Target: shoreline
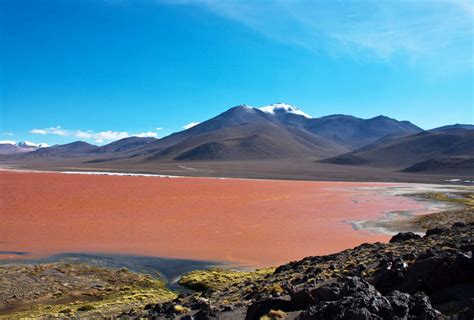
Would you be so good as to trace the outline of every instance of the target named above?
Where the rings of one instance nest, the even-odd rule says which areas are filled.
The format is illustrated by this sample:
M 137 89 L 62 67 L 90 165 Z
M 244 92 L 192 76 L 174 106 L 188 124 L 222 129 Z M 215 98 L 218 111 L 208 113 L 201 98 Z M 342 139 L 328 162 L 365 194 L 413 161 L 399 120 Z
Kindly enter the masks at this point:
M 262 269 L 249 272 L 215 269 L 210 269 L 191 271 L 181 278 L 178 284 L 193 290 L 180 293 L 166 288 L 160 278 L 130 271 L 126 268 L 112 269 L 80 263 L 59 262 L 24 266 L 20 265 L 0 266 L 0 286 L 11 282 L 13 290 L 0 291 L 0 319 L 33 317 L 42 319 L 52 317 L 101 317 L 152 318 L 166 316 L 176 320 L 184 314 L 193 315 L 212 306 L 214 312 L 234 318 L 243 318 L 250 313 L 259 312 L 257 319 L 269 311 L 260 301 L 275 306 L 283 317 L 292 312 L 296 315 L 304 313 L 307 306 L 320 301 L 306 300 L 300 293 L 317 288 L 333 289 L 335 284 L 342 285 L 348 281 L 362 282 L 365 294 L 373 295 L 377 290 L 390 299 L 391 295 L 386 294 L 395 288 L 413 296 L 419 282 L 405 275 L 398 283 L 382 273 L 388 261 L 390 266 L 394 265 L 397 272 L 419 273 L 418 268 L 424 268 L 420 275 L 442 295 L 427 292 L 428 304 L 423 305 L 429 309 L 433 307 L 448 315 L 463 311 L 469 303 L 469 297 L 465 298 L 464 293 L 472 296 L 472 291 L 459 289 L 459 284 L 472 285 L 464 282 L 473 273 L 466 259 L 473 259 L 462 251 L 471 246 L 474 224 L 455 223 L 451 228 L 433 229 L 423 237 L 412 234 L 399 234 L 391 239 L 390 243 L 367 243 L 329 255 L 308 257 L 273 268 Z M 452 283 L 439 278 L 445 274 L 438 268 L 461 271 L 452 274 Z M 282 298 L 287 297 L 292 304 L 281 304 Z M 453 303 L 447 305 L 443 299 L 451 299 Z M 452 295 L 452 288 L 458 291 L 460 295 Z M 375 293 L 375 297 L 381 297 L 380 293 Z M 306 301 L 303 305 L 296 301 Z
M 413 232 L 420 235 L 424 235 L 425 229 L 416 224 L 417 219 L 422 218 L 428 218 L 437 214 L 457 212 L 468 208 L 468 204 L 446 200 L 433 199 L 429 196 L 448 192 L 455 195 L 469 194 L 471 190 L 462 189 L 452 186 L 448 186 L 449 189 L 442 189 L 447 186 L 439 185 L 428 185 L 430 188 L 423 189 L 423 193 L 415 193 L 415 190 L 407 191 L 405 187 L 393 187 L 389 190 L 385 190 L 385 193 L 392 195 L 411 198 L 425 205 L 425 208 L 416 210 L 404 211 L 392 211 L 382 212 L 381 216 L 375 219 L 367 220 L 344 220 L 340 222 L 350 224 L 354 230 L 359 231 L 392 236 L 400 232 Z M 158 260 L 181 261 L 189 263 L 208 264 L 209 268 L 218 267 L 222 267 L 226 269 L 247 270 L 253 270 L 258 267 L 253 265 L 235 261 L 215 261 L 203 260 L 185 257 L 148 256 L 139 254 L 127 253 L 126 254 L 109 252 L 61 252 L 50 254 L 41 255 L 30 257 L 31 252 L 21 251 L 10 251 L 0 251 L 0 265 L 17 264 L 33 264 L 49 262 L 56 262 L 69 256 L 95 257 L 100 258 L 120 257 L 125 260 L 128 258 L 141 258 Z M 26 171 L 18 170 L 23 173 L 39 173 L 36 171 Z M 417 214 L 418 211 L 431 211 L 430 213 L 422 214 Z M 6 255 L 13 255 L 17 258 L 1 258 Z M 6 171 L 19 172 L 14 170 L 8 170 L 0 169 L 0 171 Z M 51 172 L 57 173 L 70 174 L 65 172 Z M 38 171 L 41 173 L 48 173 L 50 172 Z M 358 189 L 362 189 L 365 187 L 359 187 Z
M 179 259 L 160 257 L 133 255 L 129 254 L 125 255 L 106 253 L 62 253 L 49 256 L 29 259 L 15 260 L 6 260 L 0 259 L 0 267 L 6 267 L 20 265 L 30 265 L 53 264 L 65 263 L 80 264 L 85 264 L 96 267 L 100 267 L 114 269 L 119 269 L 126 268 L 132 272 L 154 276 L 158 275 L 171 289 L 180 289 L 176 284 L 180 276 L 191 271 L 199 269 L 224 268 L 231 268 L 240 269 L 229 263 L 222 261 L 209 261 L 201 260 Z
M 400 231 L 413 231 L 420 232 L 420 228 L 413 223 L 415 218 L 422 215 L 458 209 L 459 204 L 436 201 L 432 199 L 422 199 L 416 195 L 425 192 L 460 192 L 460 190 L 471 190 L 471 187 L 452 186 L 414 183 L 410 184 L 377 182 L 373 183 L 364 182 L 360 184 L 349 182 L 330 182 L 328 187 L 322 187 L 316 190 L 316 198 L 308 202 L 304 207 L 311 207 L 314 202 L 318 203 L 318 193 L 332 192 L 334 191 L 349 194 L 358 207 L 357 201 L 361 200 L 359 211 L 363 211 L 366 206 L 375 213 L 377 209 L 369 206 L 385 205 L 383 198 L 387 196 L 387 201 L 392 202 L 392 209 L 387 204 L 387 210 L 379 212 L 377 216 L 369 219 L 348 219 L 334 220 L 334 224 L 346 224 L 359 235 L 361 239 L 350 244 L 354 245 L 373 239 L 373 234 L 382 236 L 379 241 L 387 241 L 388 237 Z M 94 251 L 84 250 L 75 246 L 72 251 L 65 249 L 58 251 L 50 248 L 41 250 L 22 247 L 12 246 L 4 242 L 5 248 L 0 256 L 0 260 L 15 260 L 42 259 L 59 254 L 68 252 L 77 253 L 84 252 L 92 254 L 103 252 L 107 254 L 122 254 L 145 256 L 167 257 L 172 259 L 205 260 L 216 260 L 211 256 L 187 255 L 179 252 L 159 251 L 152 253 L 144 251 L 136 251 L 124 248 L 116 248 L 112 251 L 106 248 Z M 30 171 L 0 169 L 0 172 L 20 173 L 61 174 L 65 176 L 71 175 L 86 176 L 104 176 L 104 179 L 98 177 L 104 186 L 110 183 L 115 183 L 109 179 L 120 179 L 128 175 L 112 173 L 99 174 L 93 173 Z M 250 258 L 244 259 L 224 257 L 219 259 L 239 268 L 249 268 L 275 265 L 275 263 L 258 263 Z M 395 197 L 415 200 L 419 204 L 411 210 L 398 210 Z M 229 183 L 246 183 L 242 186 L 247 186 L 250 179 L 220 179 L 216 180 L 226 181 L 224 185 L 218 184 L 219 189 Z M 182 177 L 194 181 L 201 181 L 209 179 L 213 180 L 217 178 Z M 323 252 L 316 254 L 328 254 L 346 247 L 338 247 L 332 251 L 327 249 Z M 308 186 L 324 184 L 324 182 L 307 181 Z M 156 177 L 164 179 L 169 179 L 160 175 L 147 175 L 143 177 Z M 285 186 L 285 182 L 296 183 L 295 181 L 287 181 L 277 180 L 280 185 Z M 267 201 L 258 197 L 252 201 L 263 202 Z M 13 256 L 14 252 L 21 252 L 26 254 Z M 139 178 L 143 175 L 131 175 L 132 178 Z M 257 180 L 263 183 L 268 183 L 268 180 Z M 292 259 L 298 259 L 305 255 L 299 255 Z M 284 186 L 276 190 L 287 190 Z M 352 210 L 351 205 L 344 210 Z M 69 184 L 75 181 L 68 178 Z M 174 178 L 168 181 L 180 181 Z M 6 257 L 9 251 L 12 257 Z M 142 186 L 138 179 L 137 186 Z M 315 216 L 315 223 L 320 224 Z M 313 219 L 311 211 L 309 217 Z M 90 180 L 80 179 L 85 182 Z M 242 213 L 242 208 L 237 211 Z M 184 191 L 178 188 L 178 192 Z M 372 203 L 373 199 L 378 202 Z M 155 183 L 151 181 L 146 184 Z M 290 205 L 290 212 L 293 205 Z M 163 186 L 168 186 L 168 182 Z M 89 201 L 90 197 L 85 197 Z M 68 202 L 68 206 L 73 205 Z M 167 200 L 166 196 L 162 199 Z M 272 204 L 272 207 L 278 204 Z
M 182 304 L 177 295 L 184 297 L 192 296 L 197 294 L 184 288 L 189 288 L 211 290 L 219 295 L 213 299 L 224 305 L 228 298 L 236 295 L 241 296 L 241 291 L 228 291 L 227 284 L 245 286 L 249 283 L 255 283 L 261 286 L 268 277 L 275 277 L 274 268 L 261 269 L 260 271 L 241 265 L 219 262 L 154 257 L 134 255 L 121 255 L 88 253 L 84 254 L 74 253 L 29 260 L 0 261 L 0 270 L 2 275 L 11 275 L 9 279 L 17 278 L 19 282 L 25 277 L 31 278 L 40 277 L 39 283 L 63 281 L 67 279 L 75 279 L 77 273 L 88 272 L 90 277 L 110 280 L 106 288 L 100 287 L 94 282 L 85 284 L 80 288 L 81 296 L 75 296 L 68 287 L 59 288 L 53 284 L 45 284 L 52 296 L 33 290 L 39 298 L 27 298 L 29 293 L 25 292 L 14 298 L 9 297 L 2 301 L 3 306 L 0 310 L 0 319 L 15 316 L 33 316 L 43 317 L 50 315 L 57 317 L 77 316 L 82 317 L 105 316 L 115 316 L 132 309 L 139 313 L 147 309 L 146 304 L 174 303 L 174 309 L 189 313 L 189 308 L 180 309 Z M 466 187 L 424 184 L 414 184 L 410 187 L 398 183 L 386 188 L 381 188 L 387 183 L 380 183 L 370 187 L 353 187 L 353 191 L 364 191 L 371 190 L 375 193 L 382 192 L 388 197 L 398 196 L 416 199 L 425 206 L 410 213 L 398 212 L 398 216 L 392 211 L 384 213 L 389 219 L 379 221 L 383 216 L 378 219 L 369 221 L 383 226 L 385 234 L 394 221 L 404 221 L 396 218 L 405 217 L 405 221 L 418 218 L 434 217 L 438 214 L 468 208 L 457 195 L 463 192 L 472 195 L 472 188 Z M 359 252 L 365 246 L 361 245 L 355 248 L 351 247 L 329 254 L 303 258 L 302 262 L 309 259 L 318 259 L 318 256 L 333 257 L 343 256 L 349 251 Z M 445 206 L 435 207 L 439 211 L 425 215 L 416 215 L 417 210 L 425 211 L 427 206 L 441 203 Z M 150 268 L 150 261 L 162 261 L 173 273 L 164 272 L 158 267 Z M 186 265 L 178 273 L 176 265 L 169 265 L 177 262 L 182 262 Z M 264 290 L 285 290 L 279 285 L 271 284 L 270 288 Z M 371 224 L 364 226 L 363 232 L 371 232 L 371 228 L 378 227 Z M 368 248 L 376 246 L 392 246 L 387 243 L 378 244 L 364 245 Z M 352 256 L 349 255 L 347 266 L 353 265 Z M 109 258 L 119 259 L 119 263 L 110 263 Z M 438 194 L 449 195 L 449 198 L 440 198 Z M 130 287 L 126 279 L 134 279 Z M 329 266 L 323 273 L 331 272 Z M 348 267 L 342 267 L 341 272 L 346 271 Z M 147 270 L 139 269 L 145 265 Z M 355 192 L 356 196 L 364 193 Z M 107 263 L 100 263 L 102 258 Z M 117 281 L 126 283 L 118 285 Z M 426 193 L 418 193 L 421 189 Z M 255 271 L 243 272 L 247 269 Z M 401 230 L 407 231 L 400 225 Z M 432 192 L 426 194 L 427 189 Z M 42 270 L 39 274 L 36 270 Z M 137 262 L 142 259 L 141 264 Z
M 423 211 L 427 211 L 430 213 L 422 214 L 417 214 L 418 210 L 398 211 L 389 211 L 383 212 L 381 216 L 376 219 L 368 220 L 346 220 L 345 222 L 351 224 L 355 230 L 363 230 L 383 234 L 394 235 L 400 232 L 413 232 L 422 236 L 425 230 L 434 227 L 434 225 L 422 227 L 416 223 L 421 219 L 429 219 L 429 217 L 436 217 L 436 215 L 450 212 L 454 214 L 470 207 L 470 202 L 454 201 L 450 201 L 449 196 L 442 200 L 430 196 L 432 195 L 451 194 L 455 200 L 459 196 L 473 194 L 474 188 L 462 186 L 427 185 L 425 184 L 423 189 L 419 189 L 408 191 L 400 188 L 392 193 L 395 195 L 412 199 L 425 205 Z M 462 221 L 459 217 L 455 221 Z M 396 187 L 391 188 L 396 190 Z
M 223 175 L 213 174 L 196 175 L 178 174 L 180 175 L 155 173 L 151 170 L 134 172 L 123 170 L 111 170 L 106 168 L 102 171 L 97 168 L 90 170 L 86 168 L 77 168 L 77 170 L 70 167 L 60 168 L 51 167 L 47 169 L 30 168 L 19 165 L 0 165 L 0 171 L 21 172 L 46 173 L 80 174 L 87 175 L 131 176 L 137 176 L 163 178 L 189 178 L 212 179 L 223 179 L 259 181 L 291 181 L 314 182 L 321 182 L 342 183 L 346 182 L 380 184 L 408 184 L 431 185 L 449 186 L 458 187 L 474 187 L 474 179 L 470 180 L 455 178 L 436 180 L 436 182 L 423 182 L 407 180 L 394 181 L 389 179 L 385 180 L 351 179 L 327 179 L 311 178 L 309 175 L 307 178 L 299 177 L 287 177 L 283 178 L 279 177 L 247 177 L 240 175 Z M 177 168 L 186 168 L 187 172 L 193 172 L 201 169 L 179 165 Z M 437 175 L 432 175 L 433 179 Z

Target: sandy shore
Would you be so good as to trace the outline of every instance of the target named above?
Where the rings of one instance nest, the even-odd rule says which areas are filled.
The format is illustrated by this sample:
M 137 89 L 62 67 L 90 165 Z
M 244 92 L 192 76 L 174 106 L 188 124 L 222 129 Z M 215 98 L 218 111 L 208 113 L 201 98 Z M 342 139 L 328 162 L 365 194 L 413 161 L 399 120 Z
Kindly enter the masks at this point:
M 374 220 L 390 212 L 410 212 L 414 214 L 424 214 L 440 209 L 431 207 L 426 203 L 397 195 L 401 191 L 418 185 L 378 183 L 291 181 L 197 178 L 101 175 L 0 171 L 0 213 L 3 222 L 0 226 L 0 252 L 27 252 L 27 255 L 1 254 L 2 259 L 32 258 L 67 252 L 104 252 L 232 262 L 257 266 L 273 265 L 311 255 L 332 253 L 364 242 L 387 241 L 390 235 L 355 229 L 348 221 Z

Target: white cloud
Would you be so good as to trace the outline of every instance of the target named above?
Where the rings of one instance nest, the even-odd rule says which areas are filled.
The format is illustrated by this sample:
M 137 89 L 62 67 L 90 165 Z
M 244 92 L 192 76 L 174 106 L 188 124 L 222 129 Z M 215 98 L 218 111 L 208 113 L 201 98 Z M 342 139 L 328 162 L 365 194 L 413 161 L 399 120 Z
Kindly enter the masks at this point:
M 16 143 L 15 141 L 9 140 L 0 140 L 0 144 L 10 144 L 15 145 Z
M 154 129 L 158 131 L 160 131 L 164 129 L 162 127 L 158 127 Z
M 2 135 L 9 136 L 13 136 L 14 134 L 10 132 L 4 132 L 0 134 Z
M 303 1 L 284 0 L 267 2 L 255 0 L 242 1 L 200 0 L 183 0 L 173 1 L 161 0 L 169 4 L 194 5 L 199 4 L 216 14 L 238 22 L 260 33 L 270 39 L 287 45 L 301 47 L 317 55 L 325 52 L 333 56 L 348 56 L 359 62 L 375 60 L 385 62 L 401 58 L 408 62 L 446 71 L 470 70 L 474 67 L 472 46 L 473 32 L 474 3 L 470 0 L 432 1 Z
M 184 129 L 188 129 L 193 127 L 201 123 L 199 122 L 191 122 L 187 124 L 182 127 Z
M 131 136 L 126 132 L 122 132 L 107 130 L 109 131 L 96 132 L 88 131 L 84 131 L 78 130 L 80 131 L 73 131 L 70 135 L 80 139 L 93 140 L 98 143 L 102 143 L 106 141 L 113 141 L 122 139 Z
M 33 134 L 38 134 L 43 135 L 52 134 L 62 136 L 68 136 L 68 132 L 67 130 L 63 130 L 60 126 L 55 126 L 57 127 L 53 127 L 41 129 L 35 129 L 28 131 Z
M 39 134 L 44 135 L 48 134 L 48 131 L 45 129 L 33 129 L 28 132 L 34 134 Z
M 159 135 L 155 132 L 144 132 L 142 133 L 134 134 L 134 136 L 141 137 L 152 137 L 157 138 L 158 136 Z
M 91 130 L 84 131 L 82 130 L 69 130 L 63 129 L 59 126 L 55 127 L 40 129 L 35 129 L 28 131 L 33 134 L 46 135 L 57 135 L 67 137 L 72 137 L 85 140 L 91 140 L 97 143 L 102 143 L 114 141 L 133 136 L 142 137 L 156 137 L 159 135 L 155 132 L 149 132 L 133 133 L 131 134 L 125 131 L 114 131 L 110 130 L 98 132 L 95 132 Z

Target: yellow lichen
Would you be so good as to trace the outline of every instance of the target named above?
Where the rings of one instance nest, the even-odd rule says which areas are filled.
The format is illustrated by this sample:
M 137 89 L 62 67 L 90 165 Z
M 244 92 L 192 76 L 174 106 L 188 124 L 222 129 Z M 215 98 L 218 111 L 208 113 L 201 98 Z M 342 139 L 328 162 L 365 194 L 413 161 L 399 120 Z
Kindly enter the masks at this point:
M 190 311 L 189 309 L 180 305 L 175 305 L 173 308 L 175 312 L 180 313 L 186 313 Z
M 222 288 L 231 285 L 233 285 L 247 281 L 254 281 L 262 279 L 267 275 L 274 272 L 274 268 L 266 268 L 264 269 L 258 269 L 254 271 L 241 271 L 220 269 L 198 270 L 187 273 L 181 277 L 178 283 L 183 286 L 192 290 L 203 291 L 209 289 L 213 289 Z
M 99 297 L 97 301 L 79 301 L 63 304 L 38 304 L 26 310 L 8 314 L 0 315 L 0 319 L 33 319 L 52 318 L 77 317 L 82 318 L 112 316 L 123 311 L 133 308 L 142 308 L 149 303 L 156 303 L 170 301 L 178 297 L 175 293 L 166 288 L 165 284 L 160 280 L 148 280 L 145 282 L 149 287 L 144 288 L 139 286 L 128 287 L 126 291 L 120 291 Z
M 282 319 L 286 317 L 287 317 L 287 313 L 281 310 L 273 310 L 273 309 L 269 311 L 268 314 L 264 315 L 265 316 L 260 317 L 260 320 L 269 320 Z

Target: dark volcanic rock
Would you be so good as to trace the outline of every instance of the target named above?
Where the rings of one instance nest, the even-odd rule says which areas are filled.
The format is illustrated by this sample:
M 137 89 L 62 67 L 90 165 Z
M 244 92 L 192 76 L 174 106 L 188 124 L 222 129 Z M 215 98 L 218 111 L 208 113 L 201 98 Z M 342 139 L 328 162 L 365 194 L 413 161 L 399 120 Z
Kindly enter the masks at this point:
M 461 284 L 474 283 L 474 261 L 472 254 L 468 254 L 452 250 L 435 253 L 430 253 L 423 255 L 416 259 L 412 265 L 409 265 L 399 257 L 391 261 L 382 262 L 372 282 L 380 292 L 388 292 L 397 289 L 405 292 L 412 293 L 418 291 L 423 291 L 429 294 L 434 293 L 440 289 Z
M 426 235 L 427 236 L 429 236 L 441 234 L 449 231 L 448 229 L 444 228 L 435 228 L 427 230 Z
M 408 268 L 408 264 L 404 260 L 400 258 L 396 258 L 388 261 L 382 261 L 379 265 L 376 272 L 374 277 L 371 282 L 375 285 L 376 288 L 382 292 L 388 292 L 397 289 L 400 285 L 406 278 L 406 272 Z
M 393 310 L 393 314 L 401 318 L 403 318 L 407 316 L 409 311 L 410 306 L 409 305 L 410 299 L 410 295 L 396 290 L 391 292 L 386 296 Z
M 453 316 L 453 320 L 470 320 L 474 319 L 474 299 L 471 299 L 469 306 L 457 314 Z
M 434 309 L 431 304 L 429 297 L 425 294 L 421 292 L 418 292 L 410 298 L 410 309 L 409 313 L 411 318 L 418 319 L 444 319 L 440 312 Z
M 409 240 L 422 238 L 418 235 L 412 232 L 402 232 L 404 233 L 399 233 L 391 238 L 389 242 L 391 243 L 402 242 Z
M 337 285 L 341 288 L 335 292 L 333 296 L 338 296 L 337 300 L 327 301 L 320 301 L 311 306 L 300 315 L 298 319 L 387 319 L 442 319 L 441 314 L 432 307 L 429 299 L 424 293 L 417 293 L 412 296 L 395 290 L 385 297 L 371 285 L 365 281 L 357 277 L 352 278 L 343 278 Z M 333 284 L 331 288 L 335 288 Z
M 291 308 L 294 310 L 300 310 L 305 309 L 309 306 L 315 304 L 316 300 L 312 293 L 308 289 L 304 289 L 299 291 L 290 294 L 291 300 Z

